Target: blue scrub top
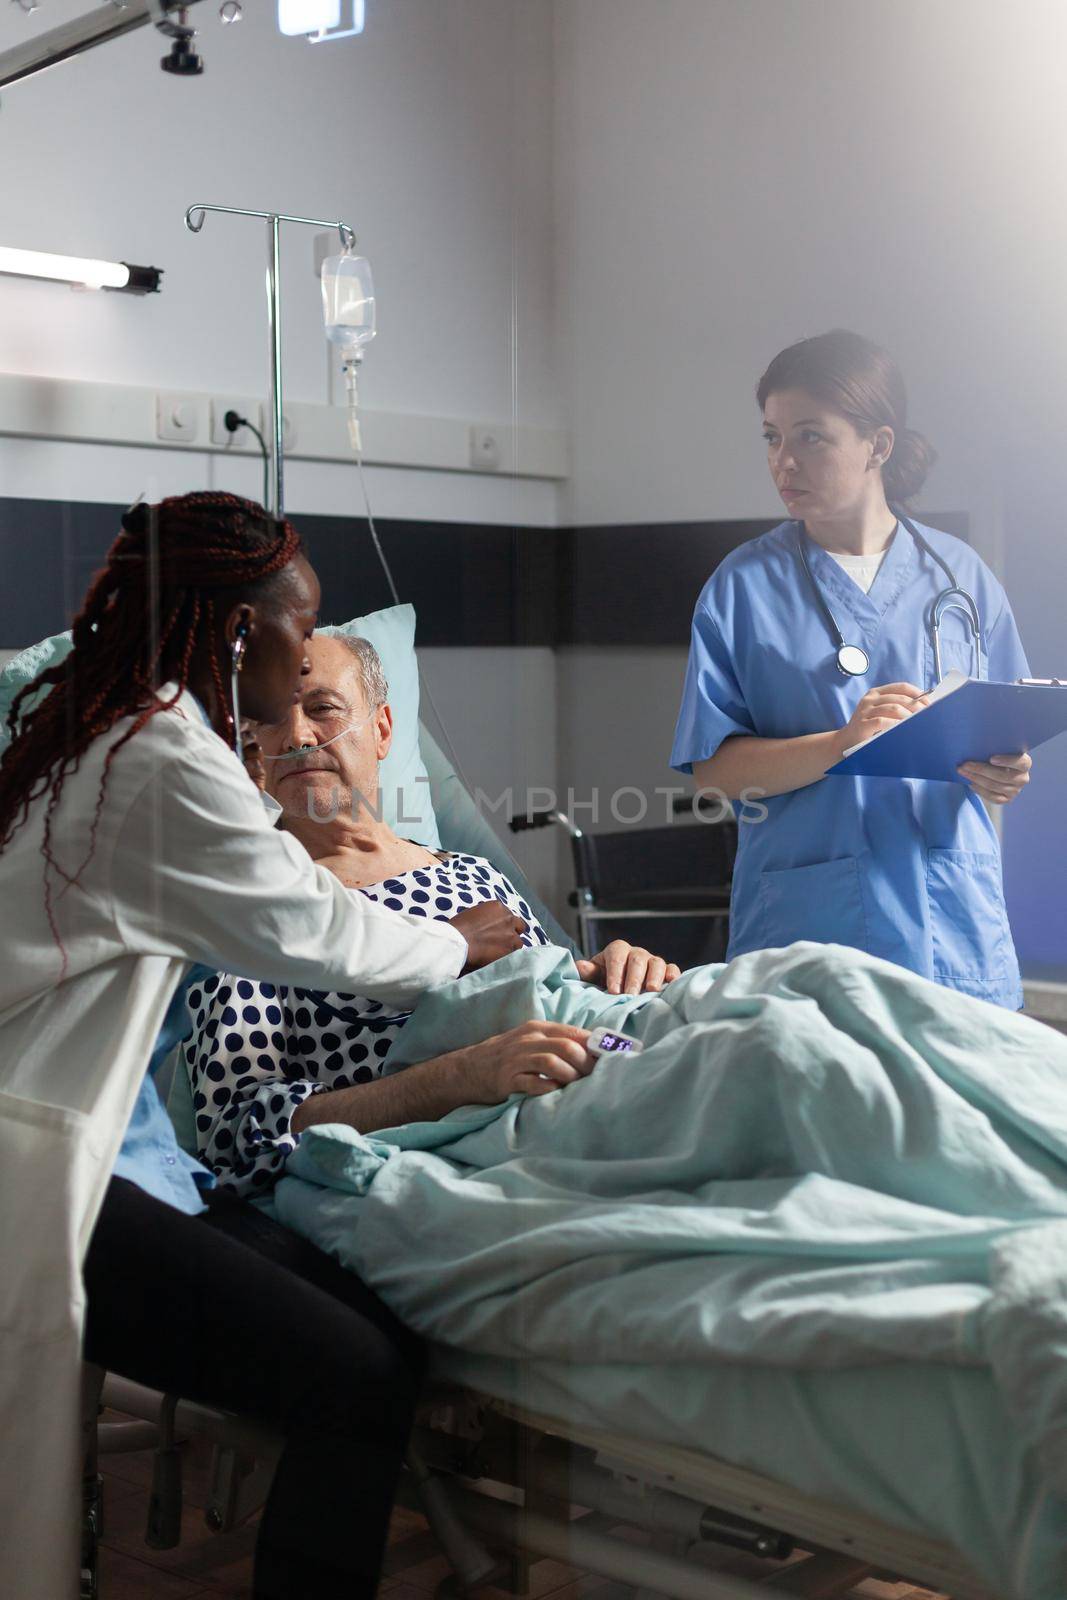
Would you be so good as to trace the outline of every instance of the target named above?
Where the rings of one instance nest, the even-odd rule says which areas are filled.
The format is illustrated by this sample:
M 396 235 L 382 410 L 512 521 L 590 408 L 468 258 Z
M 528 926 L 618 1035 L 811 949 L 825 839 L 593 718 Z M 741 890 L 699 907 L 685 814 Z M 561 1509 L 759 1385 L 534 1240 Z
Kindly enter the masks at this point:
M 962 783 L 835 775 L 788 794 L 737 805 L 739 844 L 733 887 L 729 957 L 802 939 L 846 944 L 887 959 L 962 992 L 1014 1008 L 1022 1005 L 1021 979 L 1004 903 L 999 842 L 982 800 Z M 936 683 L 929 623 L 932 602 L 949 582 L 940 566 L 899 526 L 868 596 L 831 557 L 791 520 L 733 552 L 714 573 L 699 597 L 671 764 L 687 774 L 734 734 L 786 739 L 842 727 L 867 689 L 899 680 L 931 688 Z M 951 536 L 920 524 L 920 531 L 976 600 L 983 625 L 983 677 L 1006 682 L 1030 673 L 1005 591 L 972 548 Z M 797 538 L 804 538 L 813 573 L 848 643 L 864 647 L 872 665 L 864 678 L 847 678 L 836 668 L 836 643 L 808 584 L 798 553 Z M 951 610 L 943 618 L 940 635 L 943 670 L 974 671 L 966 618 Z
M 147 1193 L 191 1216 L 206 1210 L 201 1191 L 215 1187 L 215 1176 L 180 1148 L 172 1122 L 153 1080 L 169 1053 L 192 1031 L 185 998 L 192 984 L 209 975 L 211 968 L 193 965 L 174 993 L 152 1051 L 148 1068 L 133 1108 L 112 1175 L 130 1180 Z M 204 724 L 211 726 L 203 705 L 192 695 Z
M 127 1179 L 149 1194 L 192 1216 L 206 1210 L 201 1191 L 215 1186 L 215 1176 L 179 1147 L 173 1123 L 152 1080 L 169 1054 L 192 1030 L 185 997 L 192 984 L 211 974 L 208 967 L 194 966 L 179 986 L 170 1003 L 134 1107 L 112 1175 Z

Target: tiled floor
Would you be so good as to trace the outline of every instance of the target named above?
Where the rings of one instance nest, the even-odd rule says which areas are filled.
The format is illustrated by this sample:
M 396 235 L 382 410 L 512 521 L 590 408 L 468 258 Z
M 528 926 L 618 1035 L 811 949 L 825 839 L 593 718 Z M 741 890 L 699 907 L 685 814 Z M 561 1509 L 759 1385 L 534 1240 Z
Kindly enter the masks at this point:
M 203 1440 L 191 1440 L 184 1446 L 182 1542 L 173 1550 L 152 1550 L 143 1542 L 153 1458 L 147 1453 L 103 1455 L 100 1462 L 104 1481 L 104 1525 L 100 1561 L 100 1600 L 242 1600 L 250 1594 L 254 1523 L 222 1535 L 210 1533 L 202 1519 L 207 1496 L 210 1449 Z M 399 1507 L 394 1515 L 381 1593 L 390 1600 L 429 1600 L 450 1570 L 422 1516 Z M 635 1591 L 552 1560 L 538 1561 L 530 1571 L 530 1600 L 631 1600 Z M 911 1586 L 868 1580 L 850 1593 L 857 1600 L 939 1600 Z M 714 1558 L 715 1568 L 753 1577 L 767 1573 L 767 1565 L 725 1550 Z M 485 1586 L 477 1600 L 513 1600 L 506 1591 Z M 309 1596 L 307 1600 L 336 1600 L 331 1596 Z

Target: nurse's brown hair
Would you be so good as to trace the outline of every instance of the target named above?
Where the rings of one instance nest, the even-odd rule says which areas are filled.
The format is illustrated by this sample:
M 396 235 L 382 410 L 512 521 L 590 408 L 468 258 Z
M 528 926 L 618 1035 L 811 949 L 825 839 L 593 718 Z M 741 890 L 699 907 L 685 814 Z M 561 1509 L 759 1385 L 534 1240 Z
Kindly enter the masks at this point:
M 42 851 L 48 865 L 67 884 L 75 882 L 91 856 L 110 765 L 118 750 L 159 712 L 172 706 L 187 684 L 194 655 L 208 662 L 221 706 L 227 704 L 215 630 L 236 603 L 269 600 L 271 588 L 302 547 L 291 524 L 271 518 L 258 504 L 222 493 L 195 493 L 163 500 L 159 506 L 136 505 L 122 516 L 122 530 L 92 582 L 72 629 L 72 649 L 61 663 L 43 672 L 16 695 L 6 720 L 13 738 L 0 761 L 0 852 L 7 846 L 34 801 L 47 794 Z M 52 819 L 66 777 L 77 770 L 84 751 L 120 719 L 133 716 L 131 725 L 107 752 L 85 860 L 70 874 L 53 858 Z M 46 906 L 53 931 L 51 874 L 45 869 Z M 166 700 L 157 693 L 162 682 L 175 682 L 175 694 Z
M 858 334 L 840 328 L 790 345 L 775 357 L 758 383 L 757 400 L 762 412 L 770 395 L 794 389 L 804 390 L 848 419 L 860 434 L 869 435 L 886 426 L 893 430 L 895 443 L 890 456 L 881 469 L 887 501 L 906 509 L 921 489 L 937 455 L 924 436 L 906 426 L 907 400 L 905 385 L 898 366 L 886 350 Z

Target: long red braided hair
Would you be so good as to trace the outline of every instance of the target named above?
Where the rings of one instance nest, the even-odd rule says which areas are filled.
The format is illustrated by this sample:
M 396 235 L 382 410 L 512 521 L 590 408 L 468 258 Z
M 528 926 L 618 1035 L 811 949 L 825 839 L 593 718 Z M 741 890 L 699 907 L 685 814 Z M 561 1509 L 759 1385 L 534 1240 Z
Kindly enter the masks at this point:
M 221 706 L 228 705 L 216 644 L 216 599 L 228 605 L 261 598 L 268 585 L 301 551 L 299 536 L 288 522 L 273 519 L 257 504 L 229 494 L 206 492 L 168 498 L 157 506 L 138 504 L 122 516 L 122 530 L 92 583 L 72 629 L 72 650 L 60 664 L 45 671 L 16 695 L 6 720 L 13 737 L 0 762 L 0 853 L 5 848 L 37 799 L 47 794 L 43 840 L 49 920 L 53 925 L 49 867 L 68 883 L 75 882 L 91 855 L 110 765 L 118 750 L 186 689 L 194 656 L 207 657 Z M 53 856 L 51 824 L 66 776 L 77 770 L 83 753 L 93 741 L 127 715 L 135 719 L 108 752 L 95 811 L 88 856 L 73 873 L 66 872 Z M 177 683 L 176 695 L 164 700 L 157 691 L 164 680 Z

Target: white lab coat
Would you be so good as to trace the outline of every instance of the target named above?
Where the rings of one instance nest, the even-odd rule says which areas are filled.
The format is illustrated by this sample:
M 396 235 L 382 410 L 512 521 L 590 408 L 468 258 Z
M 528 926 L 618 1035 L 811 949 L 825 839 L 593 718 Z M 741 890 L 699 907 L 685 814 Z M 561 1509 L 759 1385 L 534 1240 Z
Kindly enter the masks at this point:
M 66 970 L 45 911 L 42 799 L 0 856 L 0 1445 L 0 1540 L 4 1591 L 23 1600 L 62 1600 L 77 1593 L 80 1338 L 83 1306 L 81 1264 L 134 1101 L 170 1000 L 189 962 L 200 962 L 253 978 L 363 994 L 406 1005 L 431 984 L 457 975 L 466 959 L 466 943 L 451 926 L 389 911 L 344 888 L 289 836 L 272 828 L 256 791 L 231 751 L 204 723 L 194 699 L 184 694 L 173 712 L 156 714 L 112 762 L 90 854 L 90 834 L 107 753 L 128 722 L 94 742 L 64 784 L 52 827 L 54 853 L 74 886 L 51 873 L 54 918 L 66 953 Z

